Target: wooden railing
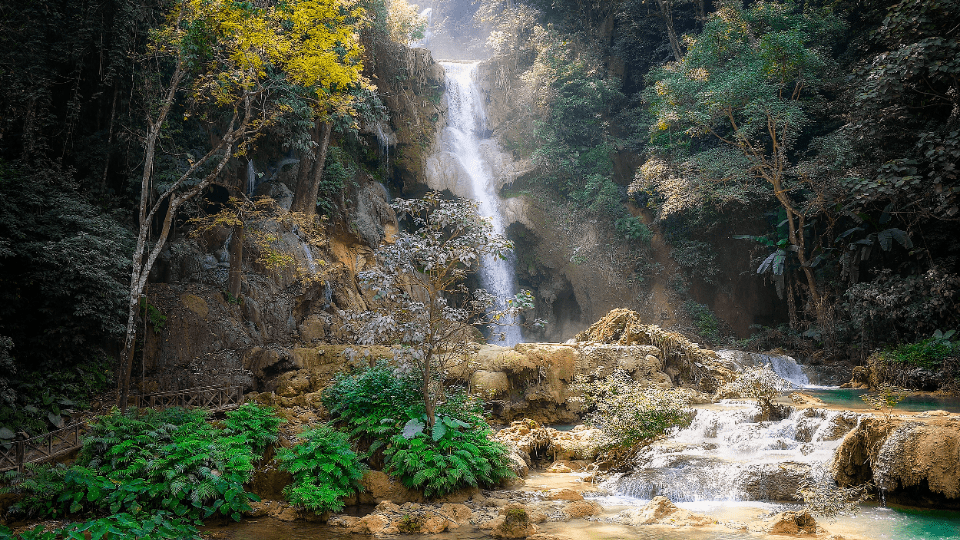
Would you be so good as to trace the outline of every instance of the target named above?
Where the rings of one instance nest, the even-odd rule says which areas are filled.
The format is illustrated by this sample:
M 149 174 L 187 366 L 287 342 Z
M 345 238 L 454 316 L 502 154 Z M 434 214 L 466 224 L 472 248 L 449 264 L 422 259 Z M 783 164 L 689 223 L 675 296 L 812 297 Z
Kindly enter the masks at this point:
M 26 463 L 40 463 L 57 458 L 82 447 L 81 435 L 87 428 L 85 421 L 80 421 L 55 431 L 28 438 L 24 436 L 14 440 L 9 448 L 0 447 L 0 472 L 15 469 L 22 472 Z M 193 407 L 218 412 L 236 408 L 243 404 L 244 398 L 242 387 L 232 386 L 209 386 L 176 391 L 172 391 L 134 396 L 134 404 L 139 408 L 148 408 Z
M 12 446 L 0 453 L 0 471 L 15 469 L 22 471 L 25 463 L 41 463 L 64 455 L 81 447 L 80 437 L 87 425 L 81 421 L 45 434 L 29 438 L 23 437 L 13 441 Z
M 136 396 L 135 404 L 139 408 L 197 407 L 217 412 L 236 408 L 243 404 L 244 398 L 242 388 L 235 386 L 208 386 L 176 391 L 163 392 Z

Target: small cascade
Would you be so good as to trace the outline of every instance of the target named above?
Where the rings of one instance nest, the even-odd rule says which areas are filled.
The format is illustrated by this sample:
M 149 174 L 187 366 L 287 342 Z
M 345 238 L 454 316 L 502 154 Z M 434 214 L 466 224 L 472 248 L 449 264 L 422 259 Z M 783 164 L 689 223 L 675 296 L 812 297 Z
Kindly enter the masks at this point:
M 698 410 L 690 426 L 676 432 L 667 439 L 652 444 L 637 456 L 634 471 L 611 480 L 607 487 L 617 494 L 642 499 L 665 496 L 676 502 L 715 501 L 789 500 L 794 497 L 799 483 L 805 479 L 818 477 L 830 461 L 843 436 L 857 421 L 857 415 L 851 412 L 804 409 L 795 411 L 781 421 L 755 422 L 756 409 L 736 402 L 725 402 L 724 406 Z
M 474 198 L 480 205 L 480 215 L 490 219 L 495 233 L 503 235 L 505 231 L 504 219 L 501 213 L 500 202 L 491 168 L 482 158 L 481 147 L 482 137 L 485 127 L 485 118 L 482 95 L 474 80 L 474 75 L 479 63 L 440 62 L 446 73 L 446 95 L 448 103 L 448 123 L 443 137 L 470 183 Z M 481 261 L 480 277 L 483 287 L 502 302 L 518 293 L 513 258 L 502 259 L 488 256 Z M 516 321 L 508 321 L 508 325 L 500 329 L 503 334 L 503 340 L 492 340 L 491 343 L 506 346 L 512 346 L 524 340 Z
M 316 265 L 310 245 L 302 238 L 300 229 L 295 224 L 293 227 L 293 233 L 297 236 L 300 241 L 301 247 L 307 262 L 308 268 L 311 274 L 316 274 Z
M 382 165 L 385 170 L 389 170 L 389 150 L 391 143 L 390 136 L 386 131 L 382 122 L 378 122 L 374 125 L 373 130 L 378 142 L 379 152 L 381 159 Z
M 254 163 L 252 159 L 249 159 L 247 163 L 247 192 L 248 196 L 252 197 L 255 193 L 256 186 L 257 176 Z
M 789 356 L 750 352 L 735 350 L 720 350 L 716 352 L 722 361 L 726 361 L 736 367 L 740 368 L 764 365 L 770 365 L 772 370 L 779 376 L 789 382 L 796 387 L 807 387 L 811 384 L 809 379 L 795 359 Z

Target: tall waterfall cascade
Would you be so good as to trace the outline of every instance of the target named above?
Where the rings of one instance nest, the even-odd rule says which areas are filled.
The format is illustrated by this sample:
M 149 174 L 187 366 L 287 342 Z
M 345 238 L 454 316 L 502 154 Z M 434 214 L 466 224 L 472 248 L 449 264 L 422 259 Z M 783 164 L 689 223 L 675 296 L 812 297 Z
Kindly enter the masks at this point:
M 492 144 L 491 140 L 483 138 L 485 127 L 485 112 L 483 106 L 483 96 L 475 81 L 475 74 L 479 63 L 440 62 L 446 73 L 446 97 L 448 105 L 448 123 L 441 136 L 440 152 L 452 156 L 460 181 L 468 181 L 472 198 L 479 203 L 479 213 L 491 221 L 495 233 L 503 235 L 506 229 L 501 200 L 496 191 L 497 182 L 490 163 L 484 157 L 482 146 Z M 514 261 L 512 257 L 504 259 L 487 256 L 482 260 L 479 274 L 482 286 L 502 303 L 506 299 L 512 297 L 518 292 Z M 508 325 L 499 329 L 503 339 L 492 338 L 490 342 L 497 345 L 512 346 L 523 341 L 521 330 L 515 321 L 508 321 Z

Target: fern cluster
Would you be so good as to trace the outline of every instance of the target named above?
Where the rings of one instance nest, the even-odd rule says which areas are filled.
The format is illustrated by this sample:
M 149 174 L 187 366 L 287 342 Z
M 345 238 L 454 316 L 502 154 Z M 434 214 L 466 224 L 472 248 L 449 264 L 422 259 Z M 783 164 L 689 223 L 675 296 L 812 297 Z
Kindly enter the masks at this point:
M 263 407 L 253 403 L 246 403 L 237 409 L 227 412 L 224 430 L 226 434 L 244 438 L 258 459 L 262 456 L 268 445 L 276 441 L 279 426 L 284 420 L 276 416 L 272 409 Z
M 387 452 L 387 473 L 399 477 L 402 483 L 409 488 L 422 490 L 427 497 L 439 497 L 469 486 L 493 486 L 512 475 L 507 459 L 507 449 L 502 443 L 488 439 L 490 431 L 486 424 L 477 425 L 474 429 L 462 432 L 438 421 L 438 425 L 445 426 L 440 436 L 428 436 L 425 432 L 408 439 L 401 434 L 393 437 Z
M 385 447 L 387 473 L 397 476 L 405 486 L 423 491 L 427 497 L 441 496 L 469 486 L 493 486 L 512 474 L 507 464 L 507 450 L 502 444 L 488 440 L 489 427 L 483 418 L 481 405 L 461 388 L 445 388 L 444 399 L 437 405 L 435 426 L 428 429 L 421 394 L 421 380 L 414 374 L 399 372 L 384 362 L 352 374 L 338 376 L 322 396 L 335 424 L 344 427 L 350 440 L 362 447 L 369 445 L 370 454 Z
M 382 361 L 372 367 L 352 374 L 339 374 L 322 395 L 323 404 L 328 410 L 336 425 L 346 428 L 350 440 L 360 440 L 369 444 L 371 454 L 398 432 L 398 425 L 407 418 L 406 411 L 420 407 L 420 380 L 414 375 L 399 372 Z
M 12 512 L 39 518 L 109 513 L 115 521 L 89 525 L 109 529 L 128 525 L 132 527 L 165 527 L 174 530 L 218 513 L 238 520 L 255 496 L 245 491 L 244 485 L 252 476 L 254 466 L 268 441 L 274 438 L 279 421 L 269 411 L 250 404 L 229 417 L 223 429 L 210 425 L 205 411 L 174 408 L 161 411 L 149 411 L 143 415 L 114 413 L 98 418 L 90 427 L 77 462 L 71 467 L 46 465 L 31 467 L 26 475 L 13 475 L 14 490 L 24 497 L 12 508 Z M 144 513 L 152 515 L 171 515 L 177 523 L 156 522 L 152 526 L 139 517 Z
M 115 538 L 134 538 L 156 540 L 179 540 L 187 538 L 199 538 L 199 531 L 195 526 L 166 511 L 157 511 L 149 513 L 143 512 L 133 514 L 121 513 L 80 523 L 73 523 L 61 528 L 47 531 L 42 524 L 21 533 L 16 538 L 23 540 L 54 540 L 86 538 L 92 540 Z M 0 525 L 0 538 L 14 538 L 12 530 Z
M 341 511 L 343 507 L 342 499 L 360 489 L 360 480 L 363 475 L 364 469 L 357 454 L 352 450 L 347 436 L 324 424 L 299 434 L 299 444 L 291 448 L 281 448 L 276 455 L 283 469 L 293 474 L 294 482 L 284 490 L 289 502 L 317 513 Z

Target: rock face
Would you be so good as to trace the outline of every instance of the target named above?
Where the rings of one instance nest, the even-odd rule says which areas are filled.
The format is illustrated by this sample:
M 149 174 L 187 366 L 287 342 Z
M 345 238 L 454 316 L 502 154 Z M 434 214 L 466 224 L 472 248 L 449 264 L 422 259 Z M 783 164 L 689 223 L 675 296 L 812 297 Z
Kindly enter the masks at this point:
M 908 420 L 873 417 L 863 419 L 858 427 L 846 436 L 836 453 L 832 469 L 834 477 L 841 486 L 857 485 L 871 480 L 884 491 L 886 499 L 893 502 L 902 501 L 915 505 L 960 508 L 960 415 L 949 415 Z
M 626 510 L 617 515 L 617 520 L 624 524 L 635 526 L 662 524 L 676 526 L 703 526 L 716 523 L 715 519 L 688 511 L 678 507 L 666 497 L 658 496 L 653 499 L 644 508 Z
M 793 511 L 779 513 L 767 520 L 762 529 L 766 532 L 772 534 L 801 535 L 811 535 L 816 534 L 818 530 L 818 526 L 816 521 L 808 511 L 797 512 Z

